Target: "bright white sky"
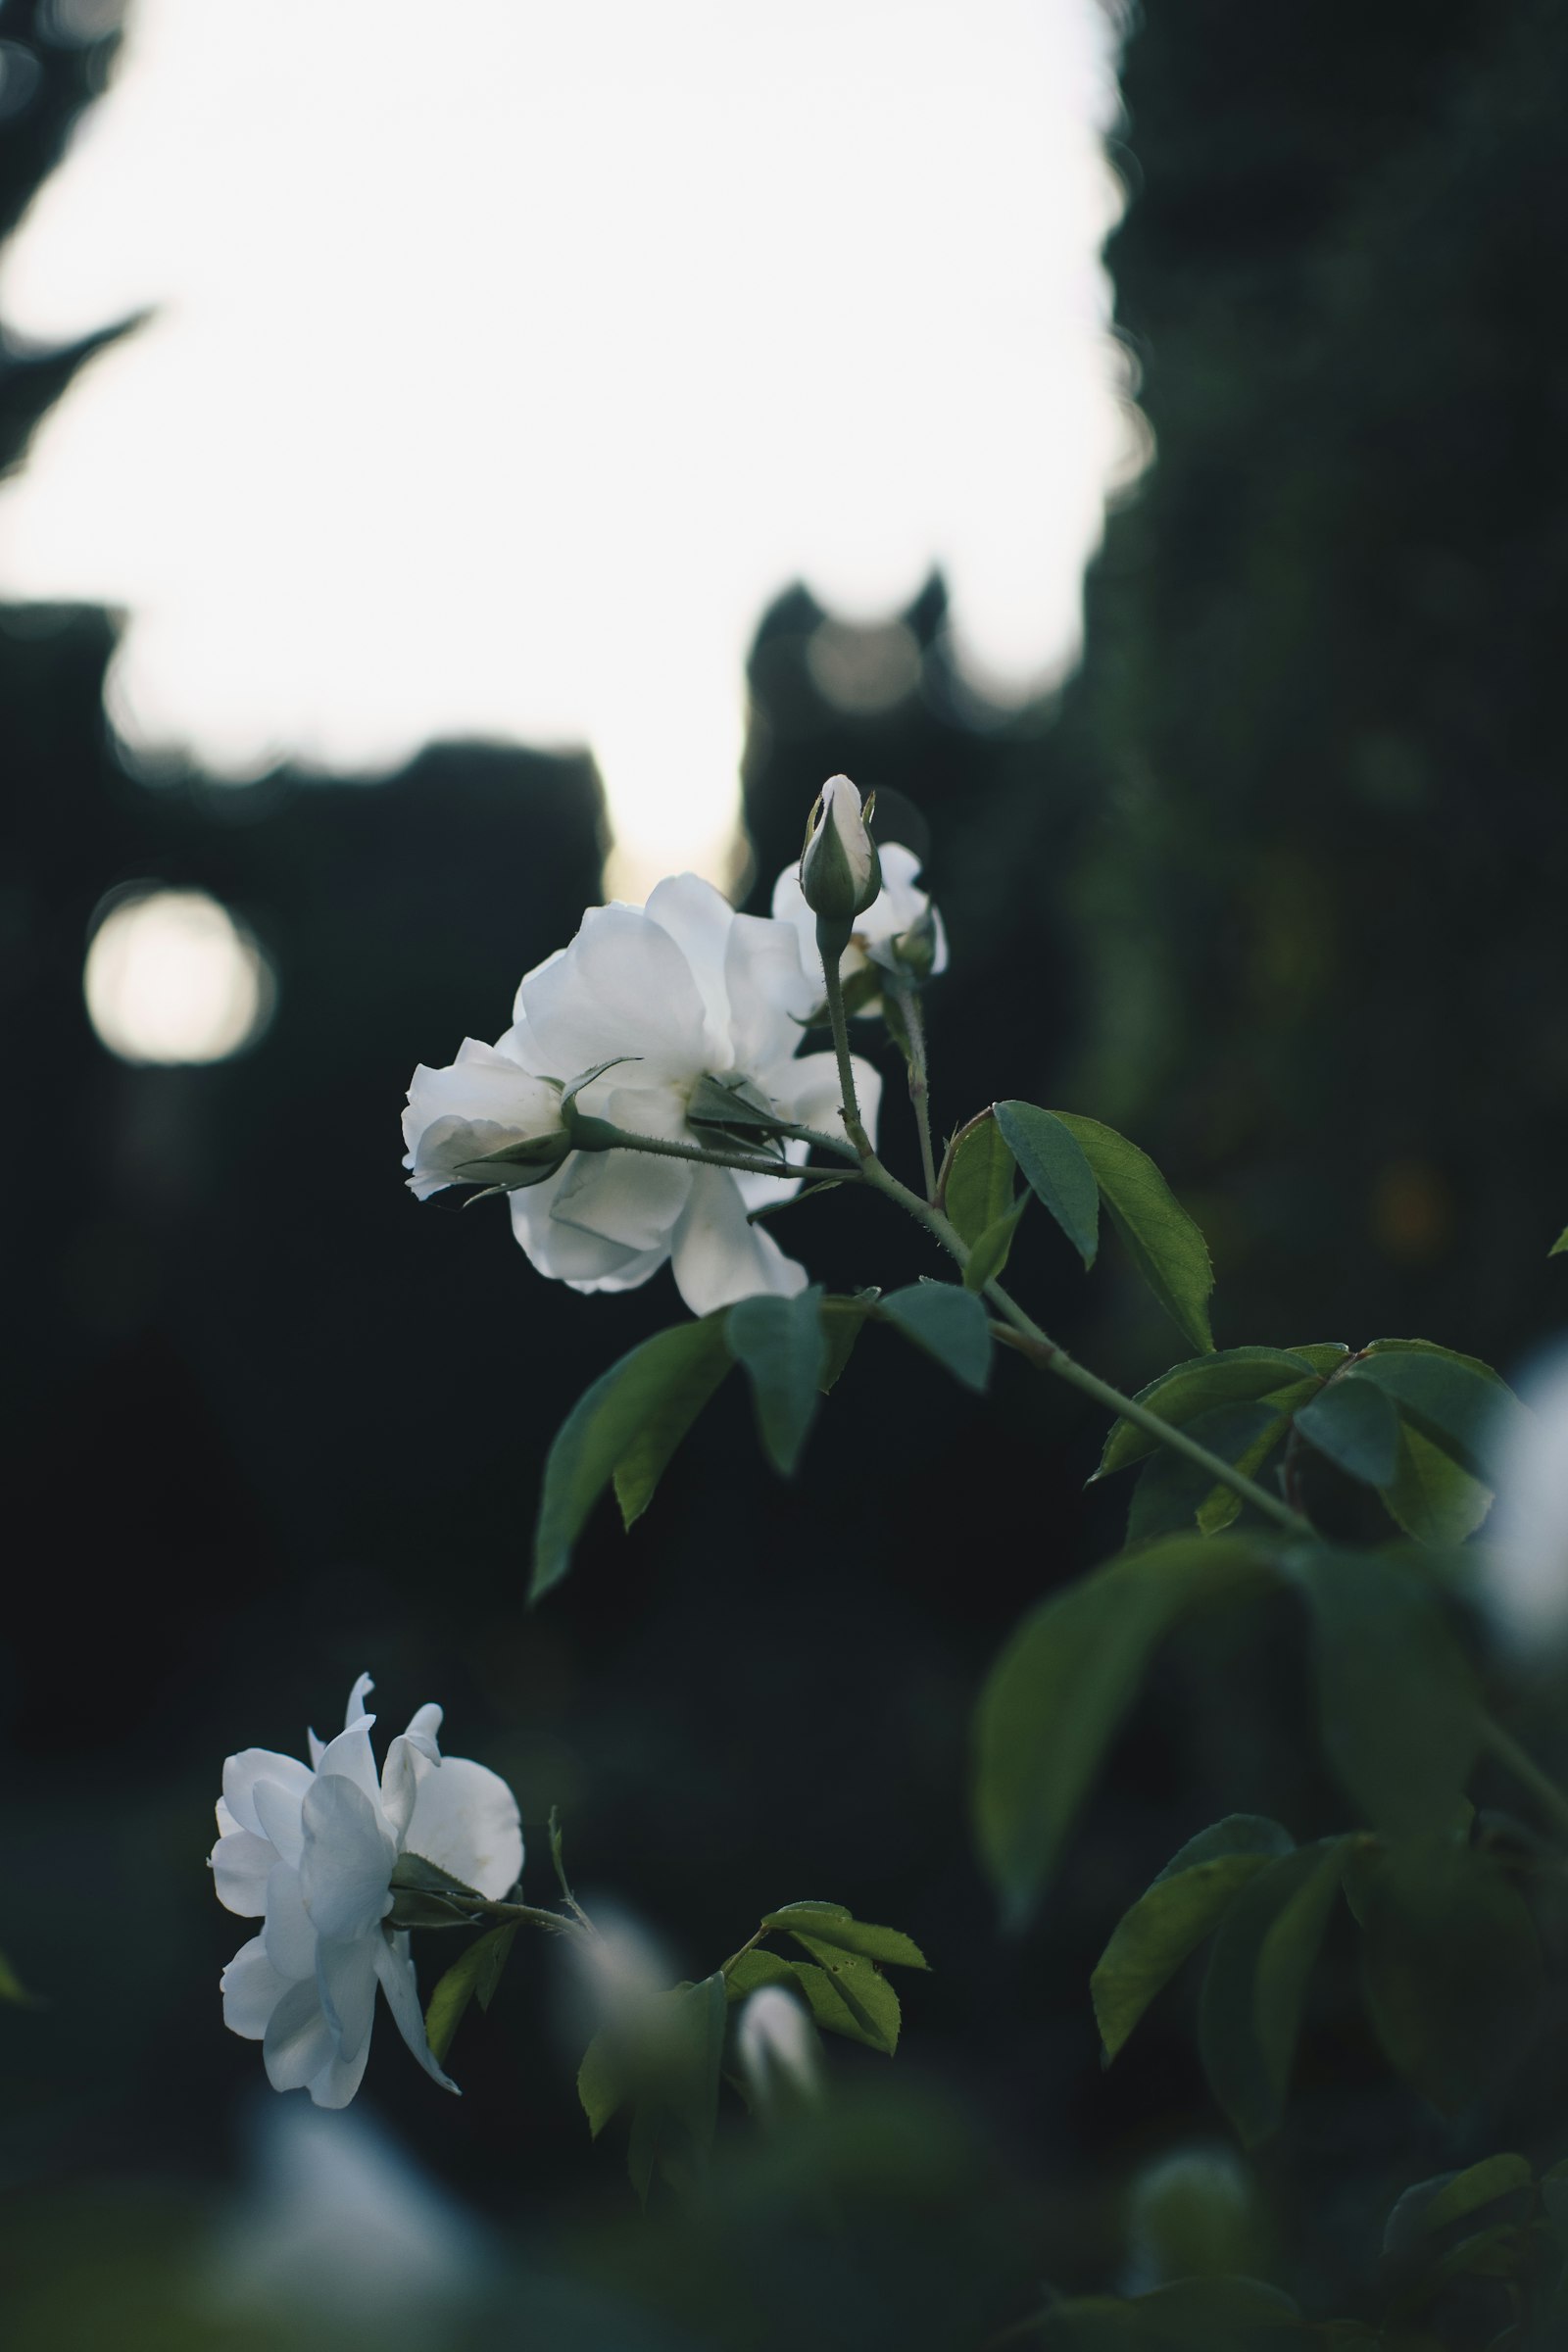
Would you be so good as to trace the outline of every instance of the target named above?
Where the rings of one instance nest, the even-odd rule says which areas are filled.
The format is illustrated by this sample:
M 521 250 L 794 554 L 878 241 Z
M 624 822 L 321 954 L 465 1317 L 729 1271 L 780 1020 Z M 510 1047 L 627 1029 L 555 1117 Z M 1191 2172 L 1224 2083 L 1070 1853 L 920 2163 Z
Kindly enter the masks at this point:
M 1097 253 L 1117 202 L 1098 137 L 1113 117 L 1110 39 L 1099 0 L 136 0 L 118 78 L 30 212 L 0 271 L 0 315 L 14 332 L 53 341 L 152 304 L 156 322 L 93 367 L 44 425 L 28 471 L 0 494 L 0 596 L 103 600 L 129 613 L 110 709 L 129 747 L 242 777 L 282 757 L 330 770 L 387 769 L 438 733 L 593 746 L 610 791 L 623 887 L 685 863 L 722 875 L 736 804 L 745 650 L 763 605 L 796 577 L 848 618 L 887 615 L 941 563 L 975 674 L 1017 693 L 1059 669 L 1076 645 L 1081 568 L 1130 447 Z

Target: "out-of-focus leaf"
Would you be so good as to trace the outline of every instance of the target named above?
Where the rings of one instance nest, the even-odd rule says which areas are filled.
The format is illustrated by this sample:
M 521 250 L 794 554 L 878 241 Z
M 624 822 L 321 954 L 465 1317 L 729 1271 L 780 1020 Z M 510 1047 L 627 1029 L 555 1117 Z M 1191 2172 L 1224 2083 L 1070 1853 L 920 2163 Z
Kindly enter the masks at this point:
M 1281 2120 L 1307 1984 L 1342 1879 L 1346 1841 L 1336 1838 L 1303 1848 L 1268 1865 L 1235 1895 L 1215 1936 L 1201 1997 L 1200 2039 L 1202 2062 L 1211 2089 L 1250 2148 L 1271 2135 Z
M 1355 1551 L 1315 1546 L 1292 1552 L 1287 1568 L 1305 1593 L 1312 1613 L 1321 1732 L 1326 1751 L 1348 1792 L 1374 1827 L 1396 1837 L 1438 1834 L 1451 1823 L 1478 1751 L 1478 1694 L 1471 1669 L 1445 1616 L 1440 1595 L 1418 1559 L 1391 1551 Z
M 1140 1274 L 1192 1345 L 1206 1353 L 1214 1350 L 1207 1309 L 1213 1279 L 1206 1244 L 1199 1226 L 1177 1200 L 1156 1166 L 1138 1147 L 1103 1124 L 1075 1114 L 1054 1114 L 1078 1142 L 1091 1167 L 1104 1203 Z
M 715 2130 L 728 1998 L 722 1972 L 695 1984 L 681 1986 L 643 2005 L 633 2029 L 623 2029 L 614 2045 L 624 2056 L 626 2087 L 635 2101 L 627 2158 L 629 2172 L 639 2199 L 646 2204 L 656 2172 L 662 2169 L 677 2185 L 694 2181 L 710 2147 Z
M 702 1388 L 703 1368 L 727 1361 L 722 1315 L 675 1326 L 639 1345 L 597 1380 L 578 1401 L 556 1436 L 546 1465 L 535 1536 L 531 1598 L 537 1598 L 568 1572 L 573 1547 L 589 1513 L 622 1459 L 630 1453 L 651 1424 L 662 1428 L 662 1412 L 673 1388 Z M 662 1439 L 652 1446 L 655 1479 L 687 1424 L 683 1422 L 661 1454 Z M 646 1463 L 632 1473 L 631 1488 L 635 1497 L 650 1475 Z
M 611 2029 L 603 2029 L 591 2039 L 578 2070 L 577 2092 L 595 2139 L 627 2097 L 627 2086 L 623 2065 Z
M 1548 1251 L 1548 1257 L 1563 1253 L 1568 1252 L 1568 1227 L 1565 1227 Z
M 1406 1534 L 1429 1546 L 1441 1548 L 1460 1544 L 1483 1523 L 1494 1499 L 1492 1490 L 1468 1473 L 1412 1425 L 1401 1425 L 1397 1469 L 1393 1484 L 1380 1490 L 1381 1499 L 1395 1521 Z
M 1288 1410 L 1287 1400 L 1312 1396 L 1319 1386 L 1317 1371 L 1306 1351 L 1255 1347 L 1243 1347 L 1216 1351 L 1176 1365 L 1137 1393 L 1136 1399 L 1175 1426 L 1185 1426 L 1203 1412 L 1267 1396 Z M 1134 1463 L 1155 1450 L 1160 1442 L 1129 1420 L 1119 1419 L 1112 1425 L 1094 1479 Z
M 886 1296 L 881 1302 L 881 1314 L 955 1375 L 964 1386 L 982 1393 L 990 1381 L 992 1343 L 987 1314 L 981 1300 L 958 1285 L 939 1282 L 920 1282 Z
M 1211 1471 L 1169 1447 L 1159 1446 L 1142 1467 L 1129 1506 L 1126 1540 L 1130 1545 L 1168 1534 L 1192 1532 L 1217 1488 Z M 1223 1459 L 1240 1465 L 1244 1460 L 1259 1461 L 1284 1432 L 1285 1420 L 1268 1401 L 1228 1404 L 1200 1414 L 1186 1425 L 1190 1435 Z M 1234 1493 L 1220 1486 L 1219 1494 Z
M 1017 1627 L 987 1678 L 978 1705 L 975 1828 L 982 1862 L 1012 1925 L 1027 1919 L 1050 1880 L 1064 1840 L 1142 1682 L 1151 1653 L 1177 1620 L 1205 1604 L 1257 1591 L 1270 1575 L 1270 1551 L 1247 1537 L 1176 1537 L 1118 1558 L 1038 1604 Z
M 761 1924 L 767 1929 L 808 1935 L 817 1940 L 885 1965 L 901 1965 L 923 1969 L 927 1967 L 923 1954 L 910 1937 L 899 1931 L 858 1921 L 845 1907 L 802 1900 L 765 1914 Z
M 1107 2063 L 1117 2055 L 1147 2008 L 1182 1963 L 1217 1926 L 1237 1891 L 1269 1863 L 1295 1850 L 1291 1837 L 1278 1823 L 1258 1816 L 1233 1815 L 1210 1827 L 1184 1845 L 1120 1921 L 1091 1979 L 1091 1993 Z
M 40 2006 L 39 1998 L 24 1987 L 6 1956 L 0 1952 L 0 2001 L 10 2005 L 28 2007 Z
M 1401 1419 L 1411 1424 L 1474 1477 L 1492 1482 L 1494 1463 L 1526 1417 L 1525 1409 L 1491 1366 L 1425 1342 L 1384 1340 L 1371 1343 L 1353 1376 L 1382 1388 L 1397 1405 Z
M 1013 1204 L 1014 1163 L 993 1113 L 988 1112 L 965 1129 L 956 1145 L 943 1191 L 946 1213 L 962 1240 L 970 1246 Z
M 1406 2189 L 1392 2210 L 1384 2232 L 1383 2251 L 1390 2256 L 1400 2256 L 1428 2242 L 1437 2233 L 1510 2195 L 1530 2191 L 1534 2178 L 1531 2164 L 1521 2155 L 1510 2153 L 1490 2157 L 1463 2170 L 1442 2175 Z
M 1089 1155 L 1069 1123 L 1056 1114 L 1020 1101 L 1007 1101 L 995 1105 L 996 1121 L 1029 1187 L 1079 1252 L 1087 1270 L 1093 1266 L 1099 1247 L 1100 1187 Z
M 1540 1941 L 1529 1908 L 1508 1874 L 1481 1851 L 1445 1838 L 1398 1845 L 1365 1874 L 1358 1888 L 1364 1988 L 1374 2025 L 1387 2056 L 1411 2086 L 1445 2113 L 1456 2114 L 1483 2095 L 1494 2094 L 1529 2045 L 1539 2021 L 1545 1976 Z
M 827 1363 L 827 1344 L 820 1315 L 821 1290 L 813 1285 L 793 1297 L 763 1295 L 745 1298 L 730 1308 L 724 1330 L 729 1350 L 750 1378 L 760 1439 L 772 1465 L 783 1476 L 793 1475 L 818 1406 L 821 1379 Z
M 425 2014 L 426 2037 L 437 2060 L 445 2058 L 469 2000 L 476 1997 L 482 2010 L 488 2010 L 517 1933 L 517 1922 L 504 1922 L 477 1938 L 443 1975 L 433 1989 Z
M 1398 1468 L 1399 1424 L 1397 1412 L 1391 1398 L 1377 1384 L 1350 1371 L 1338 1377 L 1302 1405 L 1294 1416 L 1298 1433 L 1349 1476 L 1378 1489 L 1392 1484 Z
M 1132 2299 L 1098 2297 L 1063 2299 L 1042 2314 L 1038 2333 L 1030 2338 L 1046 2352 L 1271 2352 L 1272 2347 L 1311 2341 L 1296 2303 L 1264 2281 L 1236 2278 L 1179 2279 Z

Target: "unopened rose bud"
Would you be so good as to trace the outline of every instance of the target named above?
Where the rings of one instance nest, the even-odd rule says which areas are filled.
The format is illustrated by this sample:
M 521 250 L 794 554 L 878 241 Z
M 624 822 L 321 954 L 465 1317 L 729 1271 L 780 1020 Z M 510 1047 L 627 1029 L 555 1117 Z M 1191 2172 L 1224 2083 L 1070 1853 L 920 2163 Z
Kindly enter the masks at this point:
M 562 1117 L 562 1087 L 522 1069 L 505 1054 L 466 1040 L 455 1063 L 439 1070 L 420 1065 L 414 1073 L 403 1122 L 410 1189 L 420 1199 L 456 1183 L 472 1183 L 515 1190 L 541 1183 L 559 1168 L 573 1145 Z
M 813 2102 L 822 2094 L 820 2046 L 815 2030 L 800 2002 L 778 1984 L 763 1984 L 750 1995 L 742 2011 L 737 2031 L 736 2051 L 754 2109 L 766 2118 L 784 2109 Z
M 862 807 L 858 789 L 848 777 L 840 774 L 827 780 L 811 814 L 800 865 L 800 885 L 808 906 L 820 920 L 847 924 L 876 902 L 882 887 L 880 860 L 868 824 L 872 800 Z
M 885 943 L 868 945 L 867 953 L 871 960 L 917 983 L 922 983 L 932 975 L 944 946 L 935 909 L 927 902 L 922 912 L 905 929 L 891 935 Z

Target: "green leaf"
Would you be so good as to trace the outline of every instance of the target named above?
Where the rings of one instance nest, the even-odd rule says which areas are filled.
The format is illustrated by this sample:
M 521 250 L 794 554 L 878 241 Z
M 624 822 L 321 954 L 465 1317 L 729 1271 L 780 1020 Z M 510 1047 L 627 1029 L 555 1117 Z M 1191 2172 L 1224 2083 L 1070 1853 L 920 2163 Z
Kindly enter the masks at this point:
M 1522 2155 L 1510 2153 L 1490 2157 L 1463 2170 L 1442 2175 L 1406 2189 L 1393 2208 L 1384 2234 L 1383 2251 L 1393 2255 L 1407 2253 L 1428 2238 L 1507 2196 L 1531 2190 L 1534 2179 L 1532 2167 Z
M 1176 1621 L 1200 1606 L 1257 1590 L 1268 1578 L 1270 1553 L 1261 1544 L 1244 1537 L 1199 1538 L 1182 1536 L 1119 1557 L 1038 1604 L 1016 1629 L 987 1678 L 978 1705 L 975 1830 L 982 1862 L 1013 1925 L 1030 1915 L 1054 1870 L 1061 1846 L 1138 1690 L 1152 1653 Z
M 1306 1987 L 1344 1872 L 1347 1841 L 1334 1838 L 1271 1862 L 1235 1895 L 1215 1937 L 1201 1998 L 1200 2047 L 1211 2090 L 1250 2148 L 1269 2136 L 1281 2121 Z
M 1548 1257 L 1563 1253 L 1568 1252 L 1568 1227 L 1566 1227 L 1548 1250 Z
M 1043 2352 L 1263 2352 L 1263 2347 L 1304 2341 L 1304 2328 L 1298 2306 L 1281 2291 L 1255 2278 L 1222 2277 L 1181 2278 L 1133 2298 L 1076 2297 L 1054 2302 L 1042 2314 L 1034 2340 Z M 1349 2340 L 1372 2347 L 1371 2334 Z
M 708 1334 L 705 1344 L 693 1348 L 685 1359 L 673 1364 L 659 1399 L 615 1465 L 612 1475 L 624 1528 L 627 1532 L 646 1510 L 676 1448 L 729 1373 L 733 1360 L 723 1341 L 721 1318 L 715 1316 L 692 1327 Z
M 989 1384 L 992 1343 L 986 1311 L 980 1299 L 956 1284 L 922 1281 L 883 1298 L 880 1313 L 946 1367 L 966 1387 L 982 1393 Z
M 1525 1409 L 1493 1370 L 1479 1361 L 1439 1348 L 1430 1343 L 1379 1341 L 1371 1344 L 1355 1375 L 1373 1383 L 1395 1399 L 1401 1416 L 1472 1476 L 1494 1484 L 1494 1464 L 1525 1418 Z
M 987 1227 L 974 1244 L 962 1274 L 964 1288 L 975 1293 L 983 1292 L 987 1284 L 999 1278 L 1005 1266 L 1017 1226 L 1028 1200 L 1026 1194 L 1012 1207 Z
M 1241 1499 L 1215 1480 L 1210 1470 L 1166 1446 L 1159 1446 L 1142 1468 L 1129 1508 L 1126 1539 L 1130 1545 L 1161 1535 L 1192 1531 L 1211 1497 L 1232 1495 L 1241 1509 Z M 1285 1429 L 1285 1420 L 1268 1401 L 1226 1405 L 1198 1416 L 1187 1425 L 1192 1436 L 1223 1459 L 1239 1463 L 1246 1457 L 1260 1461 Z
M 922 1969 L 928 1965 L 916 1943 L 901 1932 L 856 1920 L 844 1906 L 802 1901 L 765 1914 L 760 1925 L 768 1929 L 811 1936 L 815 1940 L 886 1965 L 900 1965 Z
M 482 2011 L 488 2009 L 517 1932 L 517 1922 L 503 1923 L 477 1938 L 446 1972 L 433 1989 L 424 2017 L 428 2043 L 438 2062 L 445 2059 L 460 2022 L 471 1998 L 477 1997 Z
M 896 1993 L 870 1963 L 857 1959 L 848 1982 L 825 1965 L 790 1959 L 772 1951 L 754 1949 L 740 1955 L 726 1970 L 730 2000 L 738 2000 L 761 1984 L 781 1984 L 801 1995 L 817 2027 L 889 2056 L 896 2050 L 902 2016 Z M 837 1966 L 852 1956 L 826 1948 Z
M 994 1106 L 998 1125 L 1031 1190 L 1055 1220 L 1079 1253 L 1087 1270 L 1093 1266 L 1098 1251 L 1100 1193 L 1096 1168 L 1071 1120 L 1022 1102 L 1008 1101 Z
M 823 1365 L 818 1384 L 821 1395 L 830 1394 L 843 1373 L 871 1310 L 879 1300 L 880 1292 L 872 1287 L 850 1298 L 826 1298 L 821 1302 L 821 1322 L 826 1346 Z
M 827 1344 L 820 1315 L 821 1290 L 813 1285 L 793 1297 L 763 1295 L 745 1298 L 729 1309 L 725 1330 L 728 1348 L 750 1377 L 760 1439 L 771 1463 L 781 1476 L 792 1476 L 818 1407 L 821 1378 L 827 1363 Z
M 1175 1426 L 1185 1426 L 1201 1413 L 1224 1405 L 1267 1397 L 1289 1410 L 1291 1400 L 1314 1395 L 1320 1383 L 1308 1351 L 1243 1347 L 1216 1351 L 1176 1365 L 1137 1393 L 1136 1399 Z M 1131 1421 L 1119 1418 L 1112 1426 L 1094 1478 L 1100 1479 L 1155 1451 L 1160 1442 Z
M 1184 1845 L 1120 1921 L 1091 1979 L 1091 1993 L 1107 2064 L 1118 2054 L 1149 2005 L 1184 1961 L 1218 1925 L 1236 1892 L 1270 1862 L 1295 1850 L 1289 1834 L 1278 1824 L 1260 1816 L 1233 1815 L 1206 1830 Z
M 722 1315 L 681 1324 L 652 1337 L 620 1359 L 585 1392 L 557 1435 L 546 1463 L 535 1539 L 530 1597 L 536 1599 L 566 1575 L 576 1541 L 589 1514 L 615 1470 L 651 1427 L 663 1429 L 662 1409 L 671 1388 L 687 1382 L 701 1387 L 700 1367 L 727 1362 Z M 629 1481 L 634 1498 L 648 1470 L 634 1467 Z M 657 1439 L 650 1449 L 661 1469 L 680 1431 L 661 1457 Z
M 970 1246 L 1012 1205 L 1014 1186 L 1014 1164 L 993 1113 L 988 1111 L 962 1131 L 956 1145 L 942 1193 L 946 1213 L 963 1241 Z
M 1379 1491 L 1384 1505 L 1403 1532 L 1430 1547 L 1447 1547 L 1463 1543 L 1485 1520 L 1494 1498 L 1491 1489 L 1473 1477 L 1410 1424 L 1401 1425 L 1398 1463 L 1394 1482 Z
M 396 1862 L 389 1882 L 395 1899 L 387 1923 L 398 1930 L 420 1928 L 458 1929 L 474 1925 L 486 1898 L 439 1867 L 415 1853 L 405 1852 Z
M 634 2039 L 622 2032 L 612 2050 L 621 2056 L 628 2090 L 635 2100 L 627 2162 L 634 2188 L 645 2205 L 656 2171 L 662 2169 L 678 2185 L 693 2180 L 714 2138 L 728 2000 L 722 1972 L 653 1998 L 639 2012 Z M 591 2085 L 600 2099 L 611 2094 L 597 2081 Z
M 597 2033 L 589 2043 L 578 2071 L 577 2092 L 595 2139 L 624 2102 L 628 2091 L 623 2060 L 612 2033 L 608 2027 Z
M 1129 1141 L 1100 1122 L 1072 1114 L 1055 1114 L 1079 1144 L 1093 1171 L 1104 1203 L 1139 1272 L 1188 1340 L 1204 1353 L 1214 1350 L 1206 1303 L 1214 1283 L 1205 1240 L 1197 1224 L 1177 1200 L 1152 1159 Z
M 870 1960 L 846 1951 L 820 1937 L 793 1930 L 795 1939 L 808 1952 L 821 1982 L 808 1981 L 805 1966 L 796 1968 L 814 2017 L 820 2025 L 891 2056 L 896 2050 L 903 2017 L 897 1992 Z
M 1533 2037 L 1545 1985 L 1542 1947 L 1529 1908 L 1509 1875 L 1480 1849 L 1435 1838 L 1396 1847 L 1366 1871 L 1356 1892 L 1363 1935 L 1362 1983 L 1378 2038 L 1391 2062 L 1411 2086 L 1446 2114 L 1458 2114 L 1480 2098 L 1496 2097 Z
M 1297 1431 L 1350 1477 L 1379 1489 L 1393 1484 L 1398 1468 L 1399 1421 L 1392 1400 L 1375 1382 L 1360 1378 L 1352 1370 L 1338 1377 L 1305 1403 L 1294 1416 Z
M 1451 1824 L 1479 1747 L 1478 1694 L 1471 1670 L 1446 1621 L 1440 1595 L 1417 1560 L 1396 1553 L 1312 1547 L 1290 1554 L 1288 1571 L 1301 1585 L 1312 1612 L 1320 1725 L 1325 1749 L 1345 1788 L 1374 1827 L 1394 1837 L 1437 1834 Z

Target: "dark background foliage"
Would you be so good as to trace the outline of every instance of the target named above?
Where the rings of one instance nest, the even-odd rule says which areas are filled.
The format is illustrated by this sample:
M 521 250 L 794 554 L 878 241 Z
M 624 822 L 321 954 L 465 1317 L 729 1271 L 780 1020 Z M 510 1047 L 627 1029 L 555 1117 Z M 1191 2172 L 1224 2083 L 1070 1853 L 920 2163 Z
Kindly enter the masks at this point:
M 250 1742 L 295 1748 L 368 1665 L 389 1718 L 439 1695 L 453 1745 L 510 1774 L 533 1831 L 559 1802 L 583 1888 L 612 1888 L 695 1973 L 717 1964 L 768 1903 L 823 1893 L 915 1934 L 935 1973 L 906 1989 L 907 2070 L 957 2156 L 892 2237 L 911 2300 L 897 2341 L 961 2342 L 1009 2314 L 1030 2276 L 1084 2288 L 1118 2277 L 1124 2182 L 1150 2155 L 1218 2132 L 1178 1995 L 1102 2078 L 1084 1984 L 1114 1916 L 1184 1838 L 1230 1807 L 1276 1812 L 1306 1838 L 1345 1816 L 1311 1757 L 1295 1621 L 1284 1613 L 1177 1647 L 1031 1938 L 1004 1943 L 970 1858 L 963 1807 L 968 1715 L 982 1669 L 1026 1603 L 1116 1545 L 1122 1497 L 1084 1487 L 1102 1424 L 1011 1365 L 984 1409 L 869 1335 L 791 1488 L 769 1482 L 738 1396 L 723 1395 L 632 1538 L 597 1519 L 567 1587 L 525 1614 L 526 1544 L 544 1447 L 569 1400 L 611 1358 L 675 1315 L 669 1284 L 592 1303 L 535 1278 L 491 1211 L 416 1210 L 400 1186 L 396 1117 L 411 1067 L 504 1027 L 516 977 L 563 941 L 598 891 L 604 817 L 590 767 L 488 744 L 434 745 L 390 782 L 135 780 L 117 763 L 100 704 L 114 622 L 90 610 L 0 611 L 0 973 L 11 1065 L 6 1492 L 12 1528 L 0 1941 L 48 2008 L 0 2016 L 0 2159 L 25 2223 L 155 2179 L 181 2195 L 227 2174 L 258 2053 L 221 2033 L 214 1981 L 241 1931 L 213 1902 L 203 1867 L 220 1756 Z M 948 1124 L 1004 1093 L 1110 1118 L 1152 1151 L 1211 1235 L 1220 1345 L 1417 1333 L 1513 1365 L 1562 1322 L 1561 1280 L 1544 1251 L 1568 1213 L 1568 885 L 1554 644 L 1563 613 L 1567 18 L 1547 0 L 1321 0 L 1309 10 L 1151 0 L 1125 54 L 1127 217 L 1109 256 L 1158 457 L 1090 576 L 1086 663 L 1058 701 L 1004 721 L 953 676 L 939 580 L 911 608 L 921 682 L 892 710 L 858 716 L 826 703 L 805 657 L 824 614 L 794 589 L 759 624 L 745 790 L 760 905 L 825 773 L 843 768 L 922 813 L 955 962 L 930 999 L 938 1113 Z M 705 2342 L 775 2340 L 682 2301 L 702 2244 L 660 2262 L 616 2234 L 617 2154 L 585 2141 L 545 1953 L 530 1950 L 456 2052 L 465 2102 L 440 2101 L 383 2036 L 370 2094 L 429 2164 L 508 2227 L 593 2226 L 586 2268 L 629 2271 Z M 1383 2210 L 1405 2182 L 1499 2143 L 1562 2154 L 1563 2040 L 1488 2113 L 1448 2127 L 1394 2082 L 1358 2025 L 1348 1957 L 1330 1953 L 1288 2132 L 1261 2163 L 1285 2282 L 1326 2312 L 1367 2293 Z M 250 922 L 279 971 L 278 1018 L 256 1051 L 212 1070 L 126 1069 L 93 1041 L 79 996 L 83 947 L 106 895 L 147 878 L 206 886 Z M 0 34 L 38 69 L 0 129 L 0 225 L 11 226 L 113 66 L 114 38 L 68 36 L 63 10 L 10 0 Z M 1040 1319 L 1113 1377 L 1139 1384 L 1185 1349 L 1112 1266 L 1089 1284 L 1041 1221 L 1013 1261 Z M 844 1197 L 795 1210 L 795 1247 L 834 1286 L 913 1278 L 921 1243 Z M 10 464 L 92 345 L 0 360 L 0 451 Z M 827 2274 L 749 2214 L 733 2224 L 774 2326 Z M 852 2049 L 840 2071 L 870 2096 L 883 2062 Z M 865 2343 L 896 2335 L 865 2279 Z

